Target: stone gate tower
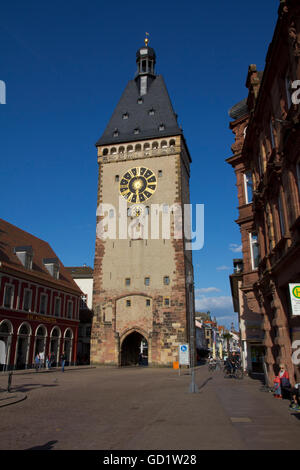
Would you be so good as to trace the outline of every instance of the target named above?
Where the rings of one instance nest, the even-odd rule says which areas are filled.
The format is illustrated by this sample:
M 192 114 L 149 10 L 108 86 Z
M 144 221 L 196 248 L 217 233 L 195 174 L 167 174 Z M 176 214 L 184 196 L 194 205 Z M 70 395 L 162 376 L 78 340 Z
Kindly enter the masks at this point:
M 129 82 L 102 136 L 97 142 L 99 171 L 98 190 L 97 231 L 95 254 L 93 303 L 94 315 L 91 342 L 91 362 L 95 364 L 107 364 L 128 365 L 143 361 L 144 365 L 170 365 L 178 359 L 178 345 L 189 341 L 190 306 L 193 302 L 192 284 L 187 285 L 187 278 L 193 276 L 192 251 L 187 251 L 183 235 L 184 216 L 174 219 L 189 201 L 190 155 L 181 129 L 178 124 L 163 78 L 155 73 L 156 54 L 145 39 L 146 45 L 138 50 L 136 60 L 138 68 L 135 78 Z M 162 231 L 163 220 L 171 219 L 170 237 L 167 230 Z M 159 236 L 151 232 L 160 222 Z M 117 232 L 108 237 L 110 228 L 114 233 L 114 223 Z M 148 225 L 143 223 L 147 219 Z

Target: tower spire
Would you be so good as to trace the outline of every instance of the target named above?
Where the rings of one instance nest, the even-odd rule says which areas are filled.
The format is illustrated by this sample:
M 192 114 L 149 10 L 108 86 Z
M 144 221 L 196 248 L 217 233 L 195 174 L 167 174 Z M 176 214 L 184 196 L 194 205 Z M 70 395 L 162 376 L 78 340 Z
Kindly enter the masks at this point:
M 140 95 L 146 95 L 152 82 L 155 77 L 155 73 L 154 69 L 156 61 L 156 57 L 154 49 L 148 46 L 149 41 L 148 37 L 149 33 L 146 32 L 145 45 L 138 50 L 136 54 L 136 60 L 138 68 L 136 75 L 136 79 L 139 89 Z

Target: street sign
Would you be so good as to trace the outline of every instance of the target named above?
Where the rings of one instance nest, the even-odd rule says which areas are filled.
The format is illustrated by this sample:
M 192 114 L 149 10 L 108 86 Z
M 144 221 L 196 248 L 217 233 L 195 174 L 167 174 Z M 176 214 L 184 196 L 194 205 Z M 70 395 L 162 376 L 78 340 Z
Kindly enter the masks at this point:
M 180 344 L 179 347 L 179 364 L 182 365 L 188 365 L 190 364 L 189 351 L 189 345 L 187 344 Z
M 300 315 L 300 283 L 296 283 L 298 284 L 289 284 L 290 295 L 291 301 L 292 311 L 292 315 Z

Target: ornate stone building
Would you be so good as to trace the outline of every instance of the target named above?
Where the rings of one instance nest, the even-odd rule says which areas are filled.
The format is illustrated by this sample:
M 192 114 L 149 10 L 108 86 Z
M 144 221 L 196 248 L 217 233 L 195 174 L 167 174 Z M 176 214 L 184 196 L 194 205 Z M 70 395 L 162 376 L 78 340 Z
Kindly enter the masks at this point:
M 101 364 L 131 365 L 142 361 L 144 365 L 169 365 L 178 360 L 178 345 L 189 340 L 189 319 L 194 317 L 192 252 L 187 251 L 183 234 L 183 205 L 189 203 L 189 179 L 191 158 L 181 129 L 178 124 L 163 78 L 155 73 L 155 53 L 145 40 L 146 45 L 138 50 L 136 59 L 138 70 L 134 79 L 130 80 L 102 136 L 97 143 L 99 170 L 97 228 L 94 271 L 93 304 L 94 315 L 91 340 L 91 362 Z M 171 221 L 169 237 L 167 229 L 163 231 L 163 224 L 167 219 Z M 155 233 L 156 223 L 160 224 L 159 233 Z
M 231 108 L 230 115 L 233 120 L 230 125 L 235 137 L 235 142 L 232 147 L 233 155 L 227 160 L 233 167 L 236 173 L 239 204 L 239 216 L 237 222 L 240 226 L 243 246 L 243 273 L 239 273 L 240 287 L 235 292 L 236 299 L 240 294 L 240 318 L 246 322 L 244 341 L 247 349 L 250 343 L 247 323 L 262 331 L 261 352 L 267 367 L 268 376 L 271 381 L 278 372 L 279 364 L 283 362 L 287 366 L 292 382 L 300 380 L 299 365 L 291 359 L 297 342 L 300 338 L 300 316 L 293 314 L 290 300 L 289 283 L 300 283 L 300 205 L 299 201 L 300 183 L 300 109 L 299 105 L 300 65 L 300 1 L 290 0 L 281 0 L 278 14 L 278 19 L 273 38 L 268 50 L 264 72 L 258 72 L 254 64 L 249 67 L 246 85 L 248 89 L 248 98 Z

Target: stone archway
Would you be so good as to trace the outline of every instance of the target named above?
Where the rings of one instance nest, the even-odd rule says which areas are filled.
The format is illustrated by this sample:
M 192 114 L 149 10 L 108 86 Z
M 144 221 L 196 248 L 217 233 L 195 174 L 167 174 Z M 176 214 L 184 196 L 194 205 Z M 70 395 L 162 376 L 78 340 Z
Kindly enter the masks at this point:
M 135 366 L 139 365 L 148 366 L 148 342 L 146 338 L 142 334 L 137 331 L 133 331 L 124 338 L 121 345 L 121 366 Z

